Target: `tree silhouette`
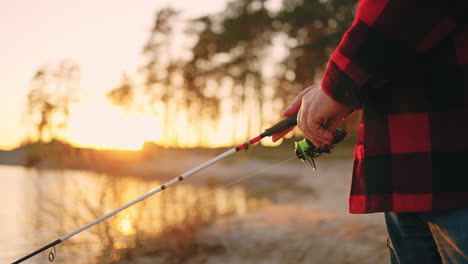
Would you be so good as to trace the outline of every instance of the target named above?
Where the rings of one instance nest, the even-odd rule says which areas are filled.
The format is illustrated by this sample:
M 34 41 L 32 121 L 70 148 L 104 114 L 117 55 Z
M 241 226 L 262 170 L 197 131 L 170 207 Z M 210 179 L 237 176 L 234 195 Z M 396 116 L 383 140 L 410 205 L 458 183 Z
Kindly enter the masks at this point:
M 113 104 L 124 107 L 129 107 L 133 105 L 134 103 L 135 90 L 135 86 L 130 78 L 127 74 L 123 74 L 121 82 L 118 87 L 117 87 L 113 89 L 107 93 L 107 97 Z
M 287 35 L 287 48 L 289 52 L 282 64 L 278 73 L 278 80 L 276 88 L 276 98 L 280 99 L 284 105 L 292 101 L 300 90 L 309 85 L 320 82 L 321 75 L 332 52 L 339 42 L 346 29 L 351 25 L 353 19 L 357 1 L 343 0 L 333 0 L 323 1 L 319 0 L 307 1 L 293 0 L 295 1 L 284 1 L 280 11 L 276 17 L 278 31 L 283 32 Z
M 224 97 L 218 96 L 231 106 L 231 118 L 241 117 L 243 123 L 247 124 L 246 133 L 242 133 L 243 137 L 247 137 L 249 133 L 255 133 L 262 127 L 263 119 L 263 108 L 265 83 L 263 73 L 264 61 L 274 33 L 271 26 L 272 18 L 270 12 L 266 9 L 264 0 L 243 0 L 229 2 L 222 13 L 212 16 L 204 16 L 193 20 L 194 23 L 190 32 L 198 37 L 191 50 L 193 55 L 192 60 L 188 62 L 185 73 L 186 83 L 190 85 L 198 80 L 203 80 L 198 83 L 207 83 L 207 80 L 215 80 L 218 86 L 218 90 L 225 89 L 229 90 Z M 231 132 L 235 133 L 239 130 L 233 129 Z M 234 133 L 231 138 L 237 138 Z
M 145 81 L 144 88 L 138 94 L 125 78 L 118 89 L 108 94 L 115 104 L 132 105 L 129 95 L 145 98 L 138 100 L 163 116 L 165 143 L 177 144 L 179 120 L 185 120 L 191 133 L 199 135 L 198 144 L 202 143 L 203 135 L 207 131 L 206 124 L 212 123 L 227 115 L 233 124 L 230 137 L 232 141 L 237 141 L 255 134 L 270 122 L 276 121 L 280 110 L 293 100 L 299 91 L 312 84 L 319 82 L 329 57 L 353 19 L 357 1 L 345 0 L 283 0 L 279 10 L 268 9 L 268 0 L 234 0 L 227 3 L 224 11 L 216 14 L 208 14 L 188 20 L 182 20 L 178 11 L 171 8 L 164 8 L 157 11 L 148 41 L 144 44 L 143 55 L 147 59 L 141 70 Z M 173 51 L 175 39 L 184 39 L 191 46 L 186 50 Z M 187 29 L 183 34 L 176 35 L 175 27 L 182 25 Z M 274 56 L 278 51 L 283 51 L 284 57 Z
M 38 141 L 44 141 L 62 137 L 65 130 L 68 124 L 70 112 L 69 111 L 70 104 L 78 101 L 81 95 L 80 86 L 80 69 L 77 64 L 69 60 L 63 60 L 58 65 L 52 66 L 43 66 L 38 69 L 32 79 L 31 88 L 27 96 L 27 108 L 26 112 L 29 125 L 35 130 L 35 136 Z

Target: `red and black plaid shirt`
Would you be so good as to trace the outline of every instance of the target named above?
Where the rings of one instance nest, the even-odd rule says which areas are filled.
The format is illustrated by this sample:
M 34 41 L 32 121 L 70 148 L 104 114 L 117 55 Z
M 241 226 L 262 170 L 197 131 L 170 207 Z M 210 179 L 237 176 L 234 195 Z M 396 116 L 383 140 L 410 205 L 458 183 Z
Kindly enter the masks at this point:
M 332 55 L 322 82 L 323 90 L 337 101 L 363 109 L 363 117 L 356 149 L 350 198 L 350 213 L 391 212 L 410 212 L 444 210 L 468 207 L 468 9 L 468 0 L 360 0 L 355 20 Z

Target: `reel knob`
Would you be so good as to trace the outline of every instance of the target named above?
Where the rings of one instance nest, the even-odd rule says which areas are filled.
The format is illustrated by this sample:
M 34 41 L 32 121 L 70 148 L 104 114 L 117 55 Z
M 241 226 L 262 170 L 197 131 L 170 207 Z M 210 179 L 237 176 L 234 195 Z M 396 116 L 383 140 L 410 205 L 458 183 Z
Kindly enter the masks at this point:
M 347 135 L 347 131 L 343 129 L 339 128 L 337 128 L 334 133 L 334 137 L 331 143 L 332 146 L 339 143 L 344 140 Z

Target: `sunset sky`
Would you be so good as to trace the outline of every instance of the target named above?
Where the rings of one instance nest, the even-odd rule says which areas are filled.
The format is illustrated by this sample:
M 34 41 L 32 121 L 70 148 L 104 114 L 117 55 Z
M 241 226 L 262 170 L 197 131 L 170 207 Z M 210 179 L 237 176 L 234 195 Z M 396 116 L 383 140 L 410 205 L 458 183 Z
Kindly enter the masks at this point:
M 1 35 L 0 54 L 0 87 L 1 91 L 0 102 L 0 149 L 7 149 L 17 146 L 25 131 L 21 124 L 21 117 L 25 108 L 26 98 L 32 76 L 41 65 L 48 64 L 56 65 L 63 59 L 70 59 L 78 64 L 82 71 L 81 85 L 89 93 L 83 103 L 73 106 L 68 136 L 70 141 L 80 145 L 137 149 L 144 140 L 157 140 L 160 123 L 154 116 L 125 113 L 112 105 L 105 99 L 105 93 L 118 85 L 123 71 L 133 75 L 143 63 L 141 50 L 149 35 L 155 11 L 160 8 L 170 5 L 181 10 L 183 18 L 190 18 L 199 15 L 222 11 L 226 1 L 202 0 L 195 1 L 187 0 L 160 1 L 140 0 L 136 1 L 126 0 L 44 0 L 40 1 L 12 0 L 0 0 L 0 31 Z

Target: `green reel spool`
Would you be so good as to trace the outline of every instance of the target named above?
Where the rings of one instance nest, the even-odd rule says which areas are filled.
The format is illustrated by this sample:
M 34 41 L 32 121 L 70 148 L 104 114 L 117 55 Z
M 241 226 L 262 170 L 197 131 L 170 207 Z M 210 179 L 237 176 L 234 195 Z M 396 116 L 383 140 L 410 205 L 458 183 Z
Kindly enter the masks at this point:
M 319 157 L 322 153 L 331 153 L 331 149 L 335 146 L 334 145 L 342 141 L 346 137 L 347 133 L 344 129 L 337 128 L 334 134 L 334 138 L 331 145 L 327 145 L 325 144 L 318 148 L 313 145 L 314 144 L 307 139 L 304 139 L 300 141 L 295 142 L 295 150 L 296 156 L 304 162 L 307 161 L 311 165 L 314 170 L 316 170 L 316 166 L 314 161 L 314 157 L 315 158 Z

